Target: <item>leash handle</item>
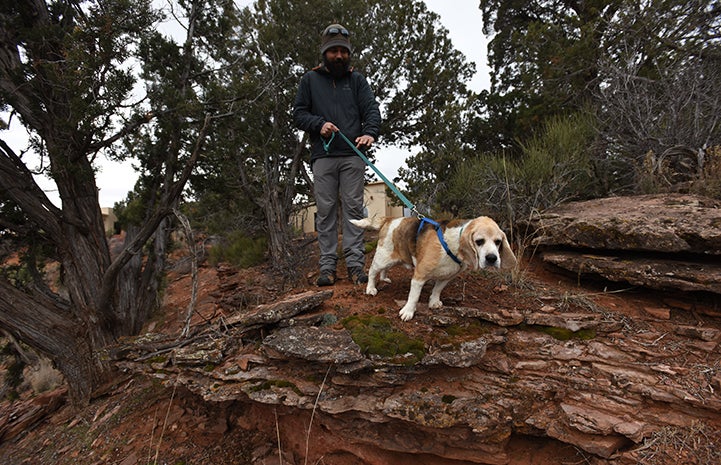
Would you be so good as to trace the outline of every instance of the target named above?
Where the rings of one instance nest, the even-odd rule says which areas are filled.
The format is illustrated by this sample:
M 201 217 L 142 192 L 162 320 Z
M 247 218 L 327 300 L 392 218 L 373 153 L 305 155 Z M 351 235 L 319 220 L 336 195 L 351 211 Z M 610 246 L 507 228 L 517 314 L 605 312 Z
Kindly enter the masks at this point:
M 335 137 L 335 132 L 332 132 L 330 137 L 326 143 L 326 140 L 325 139 L 321 137 L 322 143 L 323 143 L 323 147 L 326 153 L 328 153 L 330 146 Z
M 380 171 L 357 147 L 339 130 L 338 133 L 341 137 L 361 158 L 384 182 L 393 192 L 409 209 L 420 217 L 421 217 L 415 205 L 410 202 L 391 181 L 386 178 Z M 329 140 L 328 145 L 331 144 Z M 324 146 L 325 148 L 325 141 Z

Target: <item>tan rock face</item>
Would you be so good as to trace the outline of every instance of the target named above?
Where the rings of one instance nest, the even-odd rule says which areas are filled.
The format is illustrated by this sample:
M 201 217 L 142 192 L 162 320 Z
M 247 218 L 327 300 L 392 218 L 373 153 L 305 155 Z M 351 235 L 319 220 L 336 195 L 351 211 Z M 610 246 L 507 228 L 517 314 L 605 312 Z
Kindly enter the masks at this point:
M 658 289 L 674 289 L 682 291 L 700 291 L 721 294 L 721 201 L 689 195 L 672 194 L 600 199 L 582 202 L 573 202 L 544 212 L 521 227 L 532 231 L 535 236 L 533 243 L 541 247 L 544 260 L 577 274 L 597 275 L 605 279 Z

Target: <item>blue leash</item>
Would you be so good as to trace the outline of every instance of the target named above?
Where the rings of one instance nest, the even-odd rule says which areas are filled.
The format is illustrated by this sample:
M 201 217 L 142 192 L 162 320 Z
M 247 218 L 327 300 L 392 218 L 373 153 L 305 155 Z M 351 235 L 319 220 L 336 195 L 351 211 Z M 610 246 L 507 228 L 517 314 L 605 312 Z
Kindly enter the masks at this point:
M 416 206 L 409 201 L 398 189 L 391 181 L 387 179 L 367 157 L 339 130 L 338 133 L 341 137 L 356 153 L 384 182 L 403 203 L 415 214 L 419 217 L 423 217 L 417 210 Z M 334 138 L 336 133 L 334 131 L 327 143 L 323 139 L 324 151 L 328 152 L 330 145 Z
M 398 189 L 391 181 L 387 179 L 369 159 L 339 130 L 338 133 L 341 137 L 356 153 L 383 181 L 393 192 L 420 220 L 419 227 L 417 231 L 418 236 L 426 223 L 431 225 L 435 230 L 442 246 L 449 257 L 458 264 L 462 266 L 462 261 L 454 254 L 450 250 L 443 236 L 441 225 L 437 222 L 431 219 L 427 218 L 418 211 L 415 205 L 410 202 Z M 336 133 L 334 131 L 328 141 L 322 140 L 325 151 L 328 152 L 330 145 L 334 138 Z

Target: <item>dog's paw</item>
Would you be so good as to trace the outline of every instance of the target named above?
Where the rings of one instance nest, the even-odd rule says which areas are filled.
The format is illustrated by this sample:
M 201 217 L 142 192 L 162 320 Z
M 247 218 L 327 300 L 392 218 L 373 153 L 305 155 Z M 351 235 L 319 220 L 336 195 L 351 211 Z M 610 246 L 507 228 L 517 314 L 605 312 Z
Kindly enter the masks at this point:
M 415 312 L 415 308 L 410 308 L 406 305 L 399 311 L 399 315 L 402 321 L 410 321 L 413 317 Z
M 390 278 L 386 277 L 381 277 L 381 280 L 386 283 L 390 283 L 393 281 Z
M 437 301 L 429 301 L 429 308 L 434 309 L 438 309 L 442 307 L 443 307 L 443 302 L 439 300 L 435 300 Z
M 374 296 L 377 295 L 378 291 L 377 288 L 368 286 L 366 289 L 365 293 L 368 295 Z

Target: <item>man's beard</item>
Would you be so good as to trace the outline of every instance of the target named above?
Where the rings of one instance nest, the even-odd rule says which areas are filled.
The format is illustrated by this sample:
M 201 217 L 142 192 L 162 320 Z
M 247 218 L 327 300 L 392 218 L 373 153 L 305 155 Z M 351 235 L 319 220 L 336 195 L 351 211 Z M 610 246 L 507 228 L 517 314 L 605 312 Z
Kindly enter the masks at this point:
M 337 59 L 331 62 L 327 60 L 325 56 L 323 58 L 324 64 L 330 73 L 334 78 L 339 78 L 346 74 L 349 69 L 350 60 Z

